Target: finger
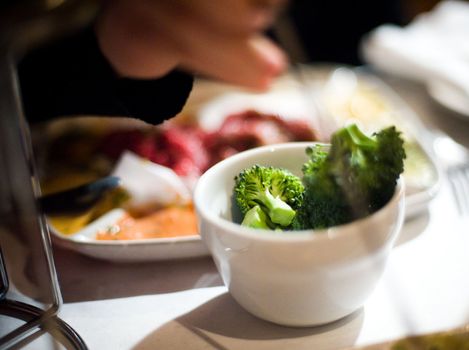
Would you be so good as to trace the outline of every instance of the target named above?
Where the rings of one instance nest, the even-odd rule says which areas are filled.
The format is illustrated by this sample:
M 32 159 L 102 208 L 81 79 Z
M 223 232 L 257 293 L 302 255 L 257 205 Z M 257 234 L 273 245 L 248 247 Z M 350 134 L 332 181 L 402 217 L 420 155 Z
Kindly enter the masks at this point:
M 206 51 L 202 53 L 183 56 L 181 65 L 185 68 L 199 73 L 202 75 L 224 81 L 228 83 L 242 86 L 258 90 L 266 90 L 271 83 L 286 67 L 286 57 L 282 51 L 269 40 L 260 36 L 243 40 L 226 41 L 217 45 L 212 47 L 206 46 Z
M 159 12 L 154 14 L 154 33 L 158 33 L 160 40 L 165 37 L 168 45 L 174 45 L 174 50 L 180 53 L 181 66 L 204 75 L 231 83 L 258 89 L 263 89 L 286 67 L 286 59 L 284 53 L 270 41 L 263 37 L 213 30 L 213 27 L 199 17 L 183 11 L 177 11 L 176 8 L 163 2 L 159 6 L 163 6 Z

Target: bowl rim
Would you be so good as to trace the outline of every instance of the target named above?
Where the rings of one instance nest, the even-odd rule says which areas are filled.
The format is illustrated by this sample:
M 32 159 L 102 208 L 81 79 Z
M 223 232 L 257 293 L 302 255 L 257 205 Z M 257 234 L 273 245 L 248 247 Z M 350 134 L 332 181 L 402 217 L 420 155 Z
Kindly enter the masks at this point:
M 207 180 L 206 179 L 211 177 L 223 167 L 234 164 L 243 159 L 267 152 L 274 152 L 278 150 L 305 148 L 316 144 L 328 145 L 327 143 L 311 141 L 307 142 L 302 141 L 300 142 L 289 142 L 263 146 L 258 147 L 241 152 L 227 158 L 214 165 L 203 174 L 199 179 L 194 190 L 193 198 L 197 216 L 201 216 L 213 225 L 235 235 L 258 240 L 298 242 L 296 241 L 323 240 L 338 239 L 344 235 L 350 235 L 349 229 L 357 224 L 363 225 L 384 215 L 385 211 L 391 206 L 398 205 L 397 202 L 405 200 L 404 194 L 405 190 L 405 182 L 402 173 L 397 181 L 395 191 L 390 200 L 381 208 L 372 214 L 345 224 L 334 226 L 328 228 L 315 230 L 316 229 L 283 231 L 280 233 L 276 231 L 272 230 L 249 228 L 223 218 L 216 214 L 208 210 L 206 206 L 203 202 L 202 188 Z M 402 207 L 401 219 L 403 219 L 405 209 L 403 204 Z M 198 233 L 203 237 L 203 232 Z M 199 217 L 199 226 L 201 220 Z

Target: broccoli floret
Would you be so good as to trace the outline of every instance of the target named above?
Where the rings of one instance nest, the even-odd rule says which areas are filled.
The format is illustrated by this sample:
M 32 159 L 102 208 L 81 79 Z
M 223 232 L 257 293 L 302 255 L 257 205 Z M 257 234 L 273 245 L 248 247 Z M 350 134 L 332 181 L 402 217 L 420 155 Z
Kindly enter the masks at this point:
M 267 216 L 264 212 L 260 207 L 260 206 L 257 205 L 247 211 L 245 215 L 241 224 L 241 225 L 250 227 L 254 228 L 265 229 L 273 229 L 272 225 L 269 225 Z
M 235 179 L 234 193 L 236 202 L 242 214 L 245 216 L 252 207 L 258 206 L 262 209 L 272 223 L 277 224 L 285 228 L 290 225 L 303 198 L 304 187 L 300 178 L 285 169 L 255 165 L 250 168 L 243 170 Z
M 403 172 L 405 155 L 403 140 L 395 127 L 389 127 L 378 132 L 369 137 L 360 131 L 356 125 L 352 124 L 336 132 L 332 137 L 329 158 L 330 168 L 335 180 L 342 189 L 349 203 L 353 203 L 353 208 L 356 212 L 354 216 L 360 217 L 376 211 L 389 201 L 393 194 L 398 177 Z
M 389 127 L 378 132 L 369 137 L 360 131 L 357 125 L 353 124 L 340 129 L 332 135 L 329 150 L 320 145 L 308 150 L 309 160 L 303 167 L 303 179 L 305 190 L 303 205 L 298 211 L 293 227 L 297 229 L 322 228 L 338 225 L 370 214 L 385 205 L 393 195 L 398 177 L 403 171 L 403 162 L 405 155 L 402 138 L 395 127 Z
M 327 162 L 329 146 L 318 144 L 314 146 L 306 148 L 306 153 L 310 159 L 304 164 L 302 169 L 303 175 L 303 181 L 305 188 L 303 203 L 301 207 L 297 210 L 297 214 L 292 225 L 293 229 L 299 229 L 324 228 L 341 224 L 350 220 L 349 207 L 343 199 L 343 194 L 340 188 L 329 171 Z

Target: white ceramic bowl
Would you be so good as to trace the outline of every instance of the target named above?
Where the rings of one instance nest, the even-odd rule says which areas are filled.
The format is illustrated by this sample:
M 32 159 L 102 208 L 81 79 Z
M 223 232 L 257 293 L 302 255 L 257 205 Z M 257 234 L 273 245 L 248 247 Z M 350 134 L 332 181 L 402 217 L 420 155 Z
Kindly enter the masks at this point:
M 194 193 L 194 200 L 199 222 L 199 232 L 211 253 L 224 282 L 234 299 L 247 310 L 260 318 L 279 324 L 291 326 L 310 326 L 324 324 L 341 318 L 360 308 L 373 290 L 383 272 L 386 262 L 404 218 L 404 187 L 400 179 L 394 196 L 386 206 L 369 217 L 344 225 L 324 230 L 309 230 L 280 233 L 272 231 L 251 229 L 232 222 L 234 177 L 244 169 L 256 164 L 286 168 L 301 176 L 301 166 L 307 159 L 305 148 L 313 143 L 298 142 L 256 148 L 230 157 L 209 169 L 199 180 Z

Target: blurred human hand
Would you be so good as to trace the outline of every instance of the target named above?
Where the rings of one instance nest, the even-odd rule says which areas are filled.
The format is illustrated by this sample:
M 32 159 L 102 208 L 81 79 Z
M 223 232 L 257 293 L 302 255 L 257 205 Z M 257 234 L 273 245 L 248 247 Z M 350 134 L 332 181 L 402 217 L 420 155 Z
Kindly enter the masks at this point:
M 148 79 L 160 77 L 177 67 L 212 78 L 254 89 L 264 89 L 286 66 L 286 54 L 261 33 L 275 20 L 276 15 L 287 1 L 285 0 L 111 0 L 105 4 L 96 24 L 96 31 L 101 50 L 119 75 L 126 77 Z

